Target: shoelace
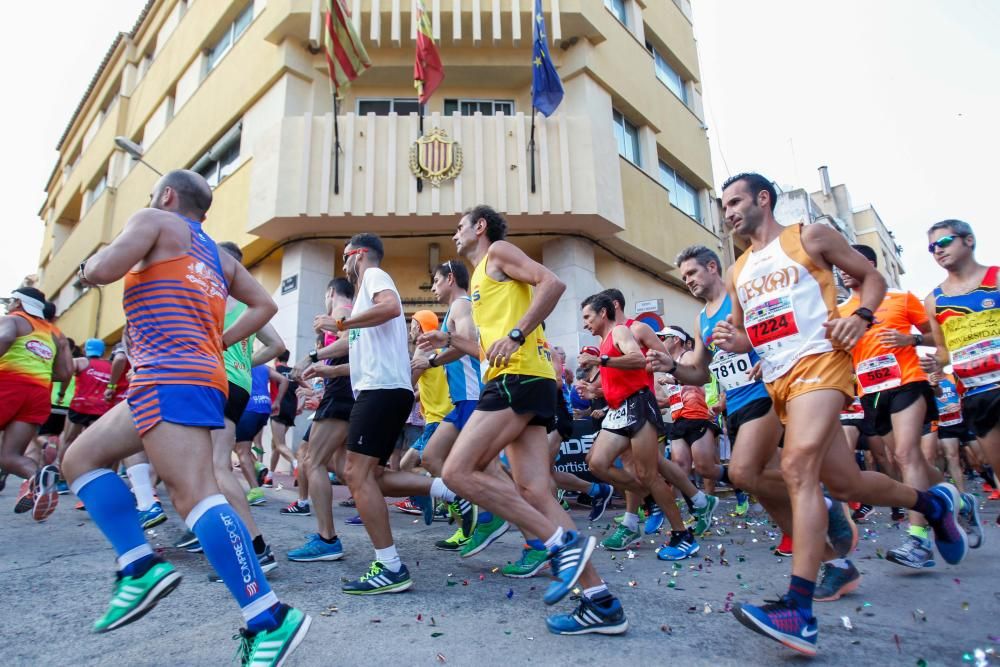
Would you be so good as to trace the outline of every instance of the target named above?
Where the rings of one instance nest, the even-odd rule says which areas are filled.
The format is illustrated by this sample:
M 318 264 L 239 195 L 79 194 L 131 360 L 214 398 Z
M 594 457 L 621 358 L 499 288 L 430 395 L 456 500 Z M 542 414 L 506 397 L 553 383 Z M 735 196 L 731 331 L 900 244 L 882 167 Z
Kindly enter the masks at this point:
M 238 634 L 232 636 L 232 639 L 239 641 L 236 651 L 230 662 L 234 662 L 238 659 L 240 665 L 246 665 L 252 653 L 253 647 L 255 641 L 256 635 L 251 634 L 244 628 L 240 628 Z
M 372 563 L 369 570 L 361 577 L 361 581 L 366 581 L 380 574 L 382 570 L 381 566 L 377 563 Z

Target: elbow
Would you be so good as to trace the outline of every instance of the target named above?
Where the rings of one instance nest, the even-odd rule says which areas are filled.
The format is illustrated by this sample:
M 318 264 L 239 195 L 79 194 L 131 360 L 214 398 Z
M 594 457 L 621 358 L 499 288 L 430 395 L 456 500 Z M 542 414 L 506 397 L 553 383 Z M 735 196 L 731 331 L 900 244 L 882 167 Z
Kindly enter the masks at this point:
M 279 339 L 279 340 L 274 343 L 273 349 L 275 357 L 282 355 L 283 353 L 287 351 L 287 348 L 283 341 Z

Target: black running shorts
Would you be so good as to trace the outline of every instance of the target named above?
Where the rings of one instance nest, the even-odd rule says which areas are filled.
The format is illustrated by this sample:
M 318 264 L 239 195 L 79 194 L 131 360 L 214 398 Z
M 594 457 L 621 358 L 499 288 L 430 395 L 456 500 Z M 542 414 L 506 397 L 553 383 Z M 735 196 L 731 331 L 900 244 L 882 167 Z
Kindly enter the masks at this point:
M 328 384 L 320 403 L 315 413 L 314 421 L 319 421 L 333 419 L 344 421 L 348 421 L 351 417 L 353 407 L 355 402 L 353 396 L 346 395 L 333 384 Z
M 629 438 L 633 437 L 641 431 L 645 424 L 650 423 L 659 436 L 664 433 L 662 416 L 659 411 L 655 398 L 648 388 L 643 388 L 630 396 L 616 409 L 609 408 L 607 413 L 602 423 L 603 430 Z
M 70 408 L 67 413 L 67 416 L 70 422 L 74 424 L 83 426 L 84 428 L 88 427 L 98 420 L 101 415 L 96 415 L 76 412 Z
M 938 418 L 936 402 L 933 391 L 929 383 L 925 381 L 917 381 L 890 389 L 865 395 L 860 398 L 865 412 L 865 418 L 871 425 L 876 435 L 884 436 L 892 431 L 891 416 L 904 410 L 919 400 L 923 399 L 927 406 L 923 422 L 928 423 Z
M 674 421 L 671 431 L 671 440 L 682 440 L 690 445 L 702 438 L 709 429 L 717 436 L 722 432 L 716 423 L 707 420 L 680 418 Z
M 742 425 L 763 417 L 767 415 L 772 409 L 772 401 L 769 396 L 752 400 L 735 412 L 728 414 L 726 421 L 728 435 L 731 443 L 735 445 L 739 431 Z
M 970 395 L 962 397 L 963 421 L 977 437 L 983 437 L 1000 424 L 1000 388 L 997 388 Z
M 67 415 L 67 408 L 59 406 L 53 405 L 49 417 L 44 424 L 40 427 L 37 435 L 42 436 L 59 435 L 63 432 Z
M 236 424 L 238 424 L 250 399 L 249 392 L 239 386 L 229 382 L 228 387 L 228 396 L 224 408 L 224 418 Z
M 379 389 L 360 392 L 355 401 L 349 417 L 349 426 L 347 440 L 347 450 L 353 452 L 378 459 L 381 466 L 385 466 L 394 450 L 396 442 L 412 409 L 414 398 L 413 390 L 405 389 Z
M 534 415 L 527 425 L 548 427 L 554 423 L 558 389 L 554 380 L 538 376 L 503 374 L 485 384 L 476 407 L 477 411 L 492 412 L 509 409 L 518 414 L 530 413 Z

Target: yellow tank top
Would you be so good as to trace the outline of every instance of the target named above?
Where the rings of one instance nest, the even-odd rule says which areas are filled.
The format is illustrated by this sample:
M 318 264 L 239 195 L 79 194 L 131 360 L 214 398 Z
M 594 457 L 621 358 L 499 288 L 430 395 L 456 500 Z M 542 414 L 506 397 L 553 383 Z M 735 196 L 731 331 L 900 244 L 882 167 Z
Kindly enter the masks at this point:
M 524 332 L 526 342 L 513 354 L 507 367 L 497 368 L 485 363 L 486 351 L 494 342 L 507 336 L 528 309 L 532 298 L 532 287 L 528 284 L 513 280 L 497 281 L 488 276 L 486 270 L 488 255 L 475 267 L 471 282 L 472 313 L 474 321 L 479 331 L 480 355 L 484 361 L 481 365 L 483 380 L 487 382 L 503 374 L 524 375 L 555 379 L 551 358 L 551 350 L 540 327 L 531 332 Z
M 57 350 L 55 336 L 58 331 L 55 327 L 43 319 L 37 318 L 21 312 L 10 313 L 27 321 L 32 327 L 32 331 L 25 335 L 16 338 L 8 350 L 0 359 L 0 373 L 4 381 L 34 384 L 48 389 L 52 384 L 52 371 Z
M 443 366 L 427 368 L 420 376 L 418 380 L 419 398 L 422 410 L 426 423 L 440 423 L 453 407 L 449 393 L 445 370 Z

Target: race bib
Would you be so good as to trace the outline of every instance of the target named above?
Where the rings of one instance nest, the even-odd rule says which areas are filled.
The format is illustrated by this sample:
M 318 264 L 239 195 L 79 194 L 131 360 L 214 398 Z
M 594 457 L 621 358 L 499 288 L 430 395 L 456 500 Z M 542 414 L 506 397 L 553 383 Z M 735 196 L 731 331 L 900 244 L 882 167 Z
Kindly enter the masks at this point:
M 719 384 L 723 391 L 727 392 L 754 383 L 750 378 L 753 365 L 748 354 L 737 354 L 725 352 L 720 350 L 716 354 L 709 367 L 714 376 L 718 379 Z
M 858 365 L 856 374 L 864 394 L 873 393 L 900 386 L 902 382 L 902 371 L 897 360 L 894 355 L 890 353 L 865 360 Z
M 864 410 L 859 398 L 855 396 L 852 404 L 841 413 L 841 419 L 850 420 L 860 420 L 864 418 Z
M 613 410 L 609 409 L 602 423 L 602 428 L 607 429 L 621 429 L 626 427 L 628 423 L 628 404 L 627 401 L 618 408 Z
M 966 388 L 972 388 L 993 383 L 1000 382 L 1000 338 L 989 338 L 963 347 L 953 353 L 952 358 L 954 374 L 961 379 Z
M 670 385 L 667 391 L 671 416 L 672 419 L 676 419 L 676 414 L 682 410 L 683 406 L 683 401 L 681 393 L 682 390 L 680 385 Z
M 946 411 L 940 411 L 938 423 L 940 427 L 954 426 L 962 423 L 963 419 L 961 411 L 959 407 L 955 405 L 950 405 L 945 408 Z
M 789 297 L 781 297 L 760 304 L 753 309 L 745 312 L 745 328 L 753 347 L 758 348 L 786 337 L 794 335 L 799 332 Z

